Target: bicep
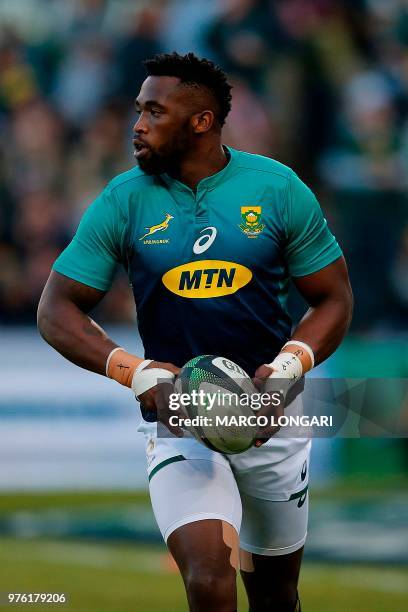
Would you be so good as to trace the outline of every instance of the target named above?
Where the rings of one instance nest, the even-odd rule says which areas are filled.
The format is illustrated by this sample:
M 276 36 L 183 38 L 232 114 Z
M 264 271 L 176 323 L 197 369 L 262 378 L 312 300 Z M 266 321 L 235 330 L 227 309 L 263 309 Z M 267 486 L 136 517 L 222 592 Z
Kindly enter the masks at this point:
M 316 272 L 303 276 L 291 277 L 298 291 L 310 306 L 315 306 L 327 299 L 337 299 L 341 300 L 352 301 L 352 293 L 346 263 L 343 256 Z
M 126 226 L 125 219 L 110 190 L 106 189 L 89 207 L 82 218 L 76 233 L 71 242 L 54 263 L 53 270 L 80 283 L 104 292 L 110 289 L 116 271 L 117 265 L 123 261 L 124 251 L 124 237 L 126 233 Z
M 74 305 L 79 308 L 82 312 L 86 313 L 93 309 L 101 300 L 104 296 L 106 292 L 84 284 L 57 272 L 52 270 L 41 297 L 39 308 L 39 312 L 52 309 L 57 304 L 65 303 Z
M 336 260 L 343 254 L 335 238 L 329 229 L 319 204 L 313 193 L 294 173 L 288 184 L 287 198 L 283 216 L 285 229 L 285 257 L 290 276 L 297 277 L 310 275 L 321 270 Z
M 109 338 L 106 334 L 86 313 L 95 306 L 102 299 L 104 292 L 91 287 L 53 271 L 50 276 L 43 293 L 38 310 L 38 329 L 43 339 L 65 357 L 77 365 L 100 374 L 104 374 L 107 356 L 116 345 Z

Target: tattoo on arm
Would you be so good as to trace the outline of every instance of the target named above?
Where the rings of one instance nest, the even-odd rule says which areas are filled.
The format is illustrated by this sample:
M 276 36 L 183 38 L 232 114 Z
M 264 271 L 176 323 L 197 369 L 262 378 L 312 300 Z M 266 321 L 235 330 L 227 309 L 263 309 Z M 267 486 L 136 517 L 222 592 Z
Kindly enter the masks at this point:
M 130 366 L 127 366 L 121 363 L 116 366 L 121 370 L 126 369 L 130 369 Z

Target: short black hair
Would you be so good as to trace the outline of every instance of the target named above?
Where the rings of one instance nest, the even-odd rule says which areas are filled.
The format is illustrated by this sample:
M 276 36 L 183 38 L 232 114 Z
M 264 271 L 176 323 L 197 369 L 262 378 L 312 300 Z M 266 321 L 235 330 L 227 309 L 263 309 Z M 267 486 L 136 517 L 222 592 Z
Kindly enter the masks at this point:
M 217 103 L 218 111 L 216 119 L 221 126 L 224 125 L 227 116 L 231 109 L 231 92 L 232 86 L 228 83 L 226 75 L 221 68 L 206 58 L 199 58 L 192 52 L 182 55 L 174 52 L 170 54 L 157 54 L 150 59 L 145 60 L 144 63 L 148 76 L 171 76 L 179 78 L 182 84 L 205 88 L 210 91 Z

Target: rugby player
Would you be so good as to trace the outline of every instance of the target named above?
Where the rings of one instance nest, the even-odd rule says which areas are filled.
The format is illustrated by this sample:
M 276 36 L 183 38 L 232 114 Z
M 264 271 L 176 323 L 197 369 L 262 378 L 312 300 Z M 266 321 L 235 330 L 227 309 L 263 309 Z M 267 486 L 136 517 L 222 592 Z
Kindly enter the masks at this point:
M 157 424 L 150 422 L 152 412 L 166 423 L 166 406 L 159 406 L 158 380 L 172 381 L 185 361 L 202 354 L 217 354 L 233 360 L 258 381 L 284 374 L 290 360 L 290 376 L 297 378 L 328 357 L 340 343 L 350 322 L 352 298 L 345 261 L 334 236 L 330 233 L 315 196 L 291 169 L 269 158 L 237 151 L 222 144 L 222 129 L 231 105 L 231 89 L 222 70 L 206 59 L 175 54 L 158 55 L 146 61 L 147 76 L 136 99 L 137 120 L 132 131 L 137 166 L 113 179 L 87 210 L 72 241 L 56 261 L 40 301 L 38 316 L 39 330 L 46 341 L 76 365 L 109 377 L 132 389 L 141 401 L 143 418 L 140 429 L 145 433 L 151 499 L 157 522 L 182 575 L 190 610 L 230 612 L 237 609 L 236 576 L 239 566 L 252 611 L 299 612 L 297 585 L 307 528 L 309 440 L 284 438 L 279 431 L 266 442 L 260 431 L 257 444 L 243 454 L 229 456 L 217 453 L 187 436 L 157 437 Z M 132 355 L 111 339 L 87 314 L 109 291 L 117 264 L 125 265 L 133 290 L 145 356 Z M 293 331 L 286 306 L 289 278 L 311 307 Z

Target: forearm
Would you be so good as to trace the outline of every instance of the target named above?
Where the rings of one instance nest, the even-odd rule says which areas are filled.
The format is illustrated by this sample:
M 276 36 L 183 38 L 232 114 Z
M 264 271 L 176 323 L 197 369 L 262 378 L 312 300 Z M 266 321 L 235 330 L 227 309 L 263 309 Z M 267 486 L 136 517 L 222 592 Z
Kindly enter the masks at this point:
M 38 328 L 44 340 L 71 362 L 81 367 L 100 374 L 105 374 L 107 357 L 117 344 L 110 339 L 104 330 L 74 304 L 69 302 L 53 303 L 52 308 L 44 308 L 40 302 L 38 313 Z
M 306 343 L 312 348 L 315 358 L 315 365 L 319 364 L 330 356 L 340 344 L 344 337 L 350 324 L 352 312 L 352 295 L 346 297 L 332 298 L 323 301 L 319 304 L 312 307 L 308 310 L 293 332 L 292 339 L 302 341 Z
M 110 339 L 104 330 L 87 315 L 103 298 L 104 292 L 81 283 L 52 271 L 42 294 L 38 309 L 38 328 L 43 338 L 63 356 L 78 366 L 114 379 L 124 386 L 131 387 L 134 372 L 144 359 L 127 352 Z
M 43 338 L 63 356 L 78 366 L 109 377 L 127 387 L 132 388 L 136 395 L 141 395 L 157 385 L 158 379 L 172 378 L 180 371 L 172 364 L 146 360 L 132 354 L 121 348 L 109 338 L 105 331 L 97 324 L 74 303 L 65 299 L 51 299 L 46 290 L 39 305 L 38 312 L 38 328 Z M 150 398 L 153 406 L 154 400 L 154 393 Z M 136 381 L 134 376 L 137 371 L 138 376 Z M 138 366 L 143 366 L 139 372 Z

